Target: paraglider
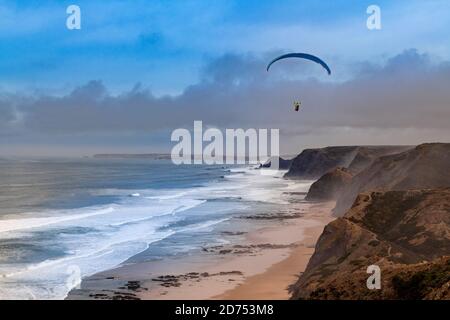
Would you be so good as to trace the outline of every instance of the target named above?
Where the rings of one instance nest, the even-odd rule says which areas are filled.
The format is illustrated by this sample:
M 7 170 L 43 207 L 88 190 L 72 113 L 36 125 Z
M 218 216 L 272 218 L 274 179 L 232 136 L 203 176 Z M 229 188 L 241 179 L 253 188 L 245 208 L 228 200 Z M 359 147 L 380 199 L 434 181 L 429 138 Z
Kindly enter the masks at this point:
M 266 69 L 268 72 L 273 63 L 277 62 L 277 61 L 289 58 L 299 58 L 309 60 L 319 64 L 327 71 L 328 75 L 331 75 L 331 70 L 327 64 L 321 59 L 316 56 L 310 54 L 304 53 L 288 53 L 290 54 L 285 54 L 278 57 L 272 60 L 268 65 Z
M 297 58 L 309 60 L 316 63 L 320 65 L 327 71 L 328 75 L 331 75 L 331 70 L 329 67 L 323 60 L 316 56 L 310 54 L 304 53 L 289 53 L 280 56 L 274 59 L 268 64 L 266 69 L 268 73 L 271 66 L 277 61 L 289 58 Z M 302 103 L 298 101 L 294 101 L 294 109 L 297 113 L 299 111 L 301 104 Z

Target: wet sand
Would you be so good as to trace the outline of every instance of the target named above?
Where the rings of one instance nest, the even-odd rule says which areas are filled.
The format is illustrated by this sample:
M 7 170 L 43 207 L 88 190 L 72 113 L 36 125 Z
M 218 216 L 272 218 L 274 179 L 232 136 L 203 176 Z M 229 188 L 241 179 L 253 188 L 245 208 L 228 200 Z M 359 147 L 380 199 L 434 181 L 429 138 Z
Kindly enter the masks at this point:
M 126 265 L 100 273 L 83 280 L 82 288 L 71 292 L 68 299 L 257 299 L 265 300 L 289 299 L 289 286 L 294 283 L 305 268 L 314 250 L 315 244 L 325 225 L 333 219 L 331 212 L 334 202 L 325 203 L 302 203 L 297 206 L 302 209 L 301 214 L 288 216 L 275 214 L 265 218 L 258 216 L 246 218 L 258 226 L 248 233 L 244 230 L 229 232 L 230 237 L 238 236 L 239 240 L 224 245 L 205 247 L 196 254 L 182 258 L 175 257 L 168 260 L 138 263 Z

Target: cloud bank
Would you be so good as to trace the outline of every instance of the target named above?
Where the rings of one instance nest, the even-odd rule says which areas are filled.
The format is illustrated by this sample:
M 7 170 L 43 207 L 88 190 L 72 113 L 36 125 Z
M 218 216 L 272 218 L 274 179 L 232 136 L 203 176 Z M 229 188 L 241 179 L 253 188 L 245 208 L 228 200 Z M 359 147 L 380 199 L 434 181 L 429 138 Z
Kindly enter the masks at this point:
M 41 143 L 50 145 L 70 141 L 81 147 L 97 140 L 101 146 L 103 137 L 131 137 L 159 136 L 159 145 L 170 145 L 170 135 L 165 133 L 180 127 L 191 128 L 194 120 L 202 120 L 205 125 L 223 128 L 280 128 L 284 144 L 283 149 L 287 152 L 309 144 L 359 143 L 374 144 L 382 142 L 391 143 L 418 143 L 430 139 L 444 141 L 450 141 L 450 130 L 448 124 L 450 117 L 450 61 L 434 61 L 429 55 L 410 49 L 388 59 L 381 65 L 375 65 L 367 62 L 355 64 L 353 77 L 345 81 L 335 81 L 318 67 L 301 61 L 288 61 L 278 64 L 268 74 L 265 70 L 268 55 L 225 55 L 204 66 L 199 83 L 188 87 L 178 96 L 155 97 L 149 89 L 138 84 L 131 89 L 120 94 L 110 94 L 102 82 L 95 80 L 73 89 L 70 93 L 60 96 L 41 94 L 13 94 L 4 92 L 0 94 L 0 145 L 9 146 L 32 143 L 39 137 Z M 292 104 L 294 100 L 302 100 L 302 110 L 298 113 L 293 111 Z M 116 147 L 120 145 L 120 139 L 116 139 Z

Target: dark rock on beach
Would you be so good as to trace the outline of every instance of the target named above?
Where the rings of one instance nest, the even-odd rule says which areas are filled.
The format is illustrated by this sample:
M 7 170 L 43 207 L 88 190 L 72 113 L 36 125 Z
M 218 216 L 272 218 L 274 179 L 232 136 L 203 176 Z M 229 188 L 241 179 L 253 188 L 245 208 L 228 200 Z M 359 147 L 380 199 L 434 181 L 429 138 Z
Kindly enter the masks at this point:
M 278 160 L 278 168 L 282 170 L 288 170 L 292 162 L 292 159 L 284 159 L 281 157 L 279 157 Z M 273 160 L 274 161 L 273 157 L 270 159 L 265 163 L 260 165 L 260 168 L 271 168 L 272 164 Z

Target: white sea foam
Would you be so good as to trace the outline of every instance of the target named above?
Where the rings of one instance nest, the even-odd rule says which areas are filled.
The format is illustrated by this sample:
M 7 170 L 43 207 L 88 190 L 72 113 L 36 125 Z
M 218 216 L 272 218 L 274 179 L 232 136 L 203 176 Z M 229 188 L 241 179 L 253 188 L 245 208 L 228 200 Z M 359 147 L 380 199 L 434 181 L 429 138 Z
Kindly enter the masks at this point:
M 114 208 L 111 206 L 107 206 L 109 207 L 96 209 L 90 208 L 86 209 L 87 213 L 67 214 L 56 216 L 42 217 L 34 218 L 12 219 L 0 220 L 0 233 L 7 232 L 44 227 L 65 222 L 82 219 L 95 216 L 108 214 L 114 211 Z M 25 215 L 32 215 L 32 213 L 29 213 Z
M 111 196 L 121 196 L 124 200 L 113 205 L 23 214 L 28 218 L 0 220 L 0 239 L 9 239 L 32 238 L 37 233 L 52 232 L 58 234 L 53 238 L 54 244 L 67 253 L 59 258 L 51 258 L 35 263 L 0 263 L 0 298 L 17 298 L 21 299 L 36 298 L 63 298 L 72 287 L 67 285 L 68 271 L 71 266 L 77 266 L 84 277 L 116 266 L 133 256 L 147 249 L 150 244 L 168 237 L 178 232 L 191 232 L 212 228 L 230 218 L 223 215 L 233 207 L 226 203 L 219 204 L 212 209 L 199 210 L 201 206 L 211 200 L 247 202 L 252 201 L 274 203 L 286 203 L 281 194 L 286 191 L 302 191 L 310 185 L 307 183 L 303 185 L 278 178 L 284 173 L 279 173 L 276 177 L 261 175 L 259 170 L 240 168 L 231 170 L 232 174 L 227 176 L 219 182 L 212 182 L 199 187 L 187 189 L 150 189 L 128 190 L 114 189 L 94 190 L 93 193 Z M 173 229 L 169 227 L 174 223 L 190 217 L 190 213 L 204 217 L 202 221 Z M 74 227 L 85 232 L 70 232 Z M 138 194 L 141 196 L 129 197 L 130 194 Z

